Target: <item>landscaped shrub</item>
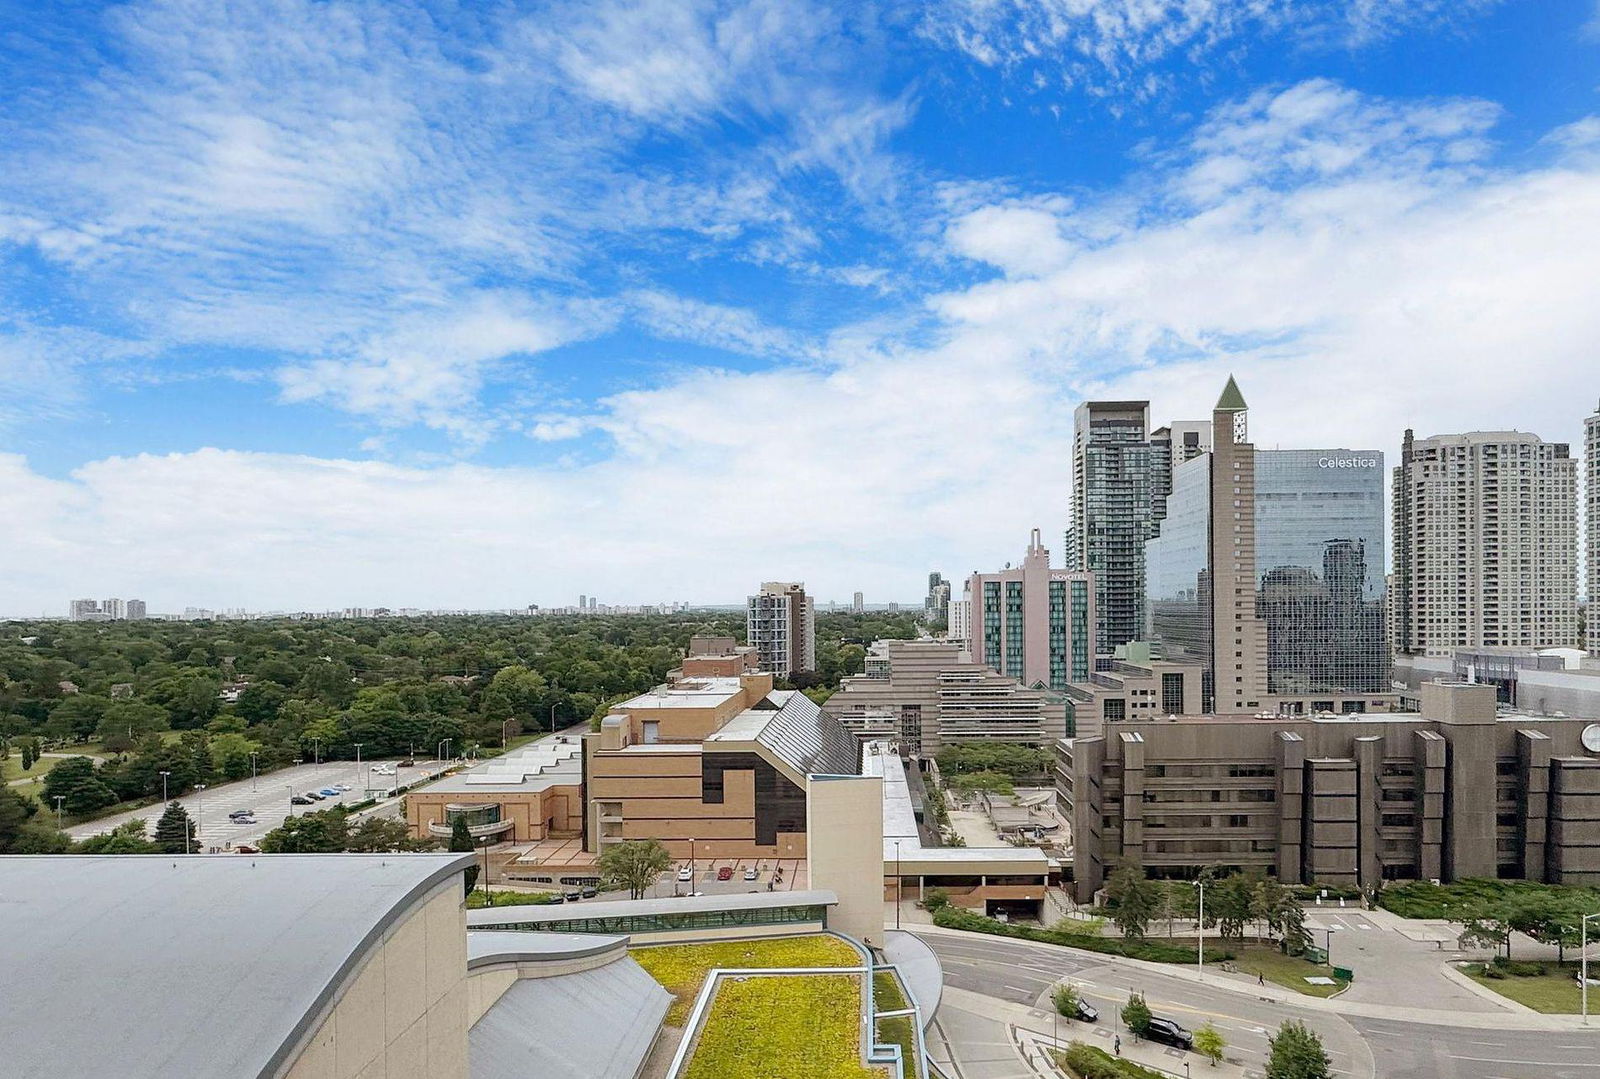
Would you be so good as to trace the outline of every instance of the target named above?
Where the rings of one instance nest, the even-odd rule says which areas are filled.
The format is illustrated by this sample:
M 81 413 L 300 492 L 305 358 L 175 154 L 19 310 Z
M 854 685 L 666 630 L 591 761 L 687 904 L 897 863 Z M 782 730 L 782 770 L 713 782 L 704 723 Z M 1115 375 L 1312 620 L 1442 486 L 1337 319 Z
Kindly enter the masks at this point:
M 1162 1074 L 1124 1059 L 1115 1057 L 1096 1047 L 1075 1040 L 1065 1050 L 1054 1053 L 1058 1063 L 1077 1079 L 1167 1079 Z
M 935 912 L 949 905 L 950 901 L 948 890 L 940 888 L 933 888 L 926 893 L 921 904 L 926 911 Z
M 1426 881 L 1410 882 L 1386 887 L 1378 895 L 1378 905 L 1402 917 L 1422 919 L 1459 919 L 1474 908 L 1493 909 L 1508 907 L 1513 901 L 1549 897 L 1581 899 L 1600 905 L 1600 890 L 1593 888 L 1553 885 L 1530 881 L 1490 878 L 1469 878 L 1438 886 Z
M 1190 946 L 1150 939 L 1130 940 L 1089 935 L 1084 933 L 1004 923 L 955 906 L 948 906 L 934 913 L 934 923 L 942 927 L 1029 940 L 1153 962 L 1181 964 L 1196 963 L 1196 949 Z M 1235 959 L 1235 952 L 1213 944 L 1207 948 L 1207 961 Z
M 1513 961 L 1502 956 L 1495 958 L 1492 962 L 1492 968 L 1502 975 L 1508 975 L 1516 977 L 1540 977 L 1546 974 L 1547 970 L 1546 966 L 1541 963 L 1526 961 Z M 1498 975 L 1490 974 L 1485 970 L 1486 976 L 1493 977 Z

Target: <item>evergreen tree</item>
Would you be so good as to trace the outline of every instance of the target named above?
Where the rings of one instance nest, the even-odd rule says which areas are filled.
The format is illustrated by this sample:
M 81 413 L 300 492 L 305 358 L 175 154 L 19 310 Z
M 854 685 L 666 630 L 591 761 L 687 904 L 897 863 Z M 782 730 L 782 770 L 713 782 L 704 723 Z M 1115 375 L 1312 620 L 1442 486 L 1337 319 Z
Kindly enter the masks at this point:
M 195 852 L 199 847 L 199 838 L 193 827 L 193 823 L 185 808 L 176 800 L 169 803 L 157 823 L 154 837 L 156 846 L 165 854 L 183 854 Z
M 1331 1079 L 1331 1060 L 1324 1050 L 1320 1037 L 1300 1022 L 1286 1020 L 1269 1040 L 1269 1055 L 1266 1074 L 1268 1079 Z
M 453 822 L 448 848 L 452 852 L 475 852 L 476 844 L 471 834 L 465 818 L 458 816 Z M 465 871 L 465 890 L 470 893 L 474 888 L 480 873 L 480 867 L 475 863 Z
M 85 814 L 115 803 L 117 796 L 98 774 L 93 759 L 77 755 L 61 762 L 45 776 L 43 783 L 45 803 L 53 806 L 55 797 L 61 796 L 64 811 L 73 814 Z
M 1143 938 L 1158 901 L 1158 886 L 1146 878 L 1142 869 L 1138 865 L 1126 864 L 1116 869 L 1108 883 L 1108 895 L 1115 905 L 1112 916 L 1114 922 L 1125 938 L 1136 940 Z

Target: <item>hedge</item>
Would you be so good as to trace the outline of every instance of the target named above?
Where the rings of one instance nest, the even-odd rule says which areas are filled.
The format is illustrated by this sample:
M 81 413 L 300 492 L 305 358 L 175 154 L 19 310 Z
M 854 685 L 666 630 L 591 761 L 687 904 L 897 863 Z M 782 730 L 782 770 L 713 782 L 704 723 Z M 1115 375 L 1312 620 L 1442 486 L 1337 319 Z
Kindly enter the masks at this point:
M 1072 1041 L 1066 1050 L 1055 1053 L 1056 1061 L 1078 1079 L 1168 1079 L 1163 1074 L 1141 1066 L 1125 1059 L 1113 1056 L 1100 1049 L 1078 1041 Z
M 1378 905 L 1402 917 L 1420 919 L 1461 919 L 1466 912 L 1475 908 L 1501 909 L 1510 903 L 1547 896 L 1559 898 L 1571 897 L 1600 902 L 1600 891 L 1590 887 L 1553 885 L 1529 881 L 1492 878 L 1469 878 L 1438 886 L 1424 880 L 1385 887 L 1378 894 Z
M 1193 964 L 1198 960 L 1195 947 L 1147 939 L 1138 941 L 1000 922 L 961 908 L 950 906 L 936 911 L 933 918 L 934 924 L 945 928 L 1017 938 L 1158 963 Z M 1208 960 L 1232 960 L 1236 955 L 1219 942 L 1207 949 Z

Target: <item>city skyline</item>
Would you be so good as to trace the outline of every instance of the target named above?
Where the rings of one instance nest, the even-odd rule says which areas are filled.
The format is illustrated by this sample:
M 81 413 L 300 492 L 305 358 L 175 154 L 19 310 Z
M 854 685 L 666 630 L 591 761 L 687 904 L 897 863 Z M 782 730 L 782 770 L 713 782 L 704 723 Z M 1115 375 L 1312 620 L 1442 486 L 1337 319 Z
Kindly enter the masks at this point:
M 1257 447 L 1370 446 L 1397 461 L 1401 436 L 1514 428 L 1581 448 L 1597 334 L 1588 253 L 1600 246 L 1600 119 L 1586 87 L 1600 43 L 1584 10 L 1485 4 L 1306 4 L 1275 14 L 1219 1 L 1175 19 L 1016 18 L 1000 7 L 776 4 L 764 20 L 746 6 L 549 4 L 444 13 L 413 4 L 214 8 L 158 1 L 37 11 L 0 40 L 13 77 L 44 92 L 5 98 L 0 196 L 0 517 L 9 523 L 0 615 L 63 611 L 71 596 L 140 594 L 158 611 L 194 605 L 299 610 L 383 604 L 478 609 L 565 602 L 583 586 L 624 605 L 659 602 L 662 582 L 690 601 L 735 603 L 760 579 L 803 579 L 819 598 L 878 593 L 912 603 L 931 569 L 956 580 L 1014 557 L 1011 537 L 1035 526 L 1059 537 L 1067 520 L 1073 408 L 1083 400 L 1148 399 L 1156 419 L 1199 415 L 1231 373 L 1251 397 Z

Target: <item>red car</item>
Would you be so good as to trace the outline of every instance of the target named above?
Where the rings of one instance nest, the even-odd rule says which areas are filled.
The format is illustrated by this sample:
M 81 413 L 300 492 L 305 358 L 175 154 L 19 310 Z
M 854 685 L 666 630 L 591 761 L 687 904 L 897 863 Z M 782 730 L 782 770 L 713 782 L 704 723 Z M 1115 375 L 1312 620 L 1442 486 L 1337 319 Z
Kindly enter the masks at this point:
M 734 869 L 730 866 L 724 866 L 719 869 L 717 873 L 717 880 L 722 881 L 727 881 L 732 879 Z

